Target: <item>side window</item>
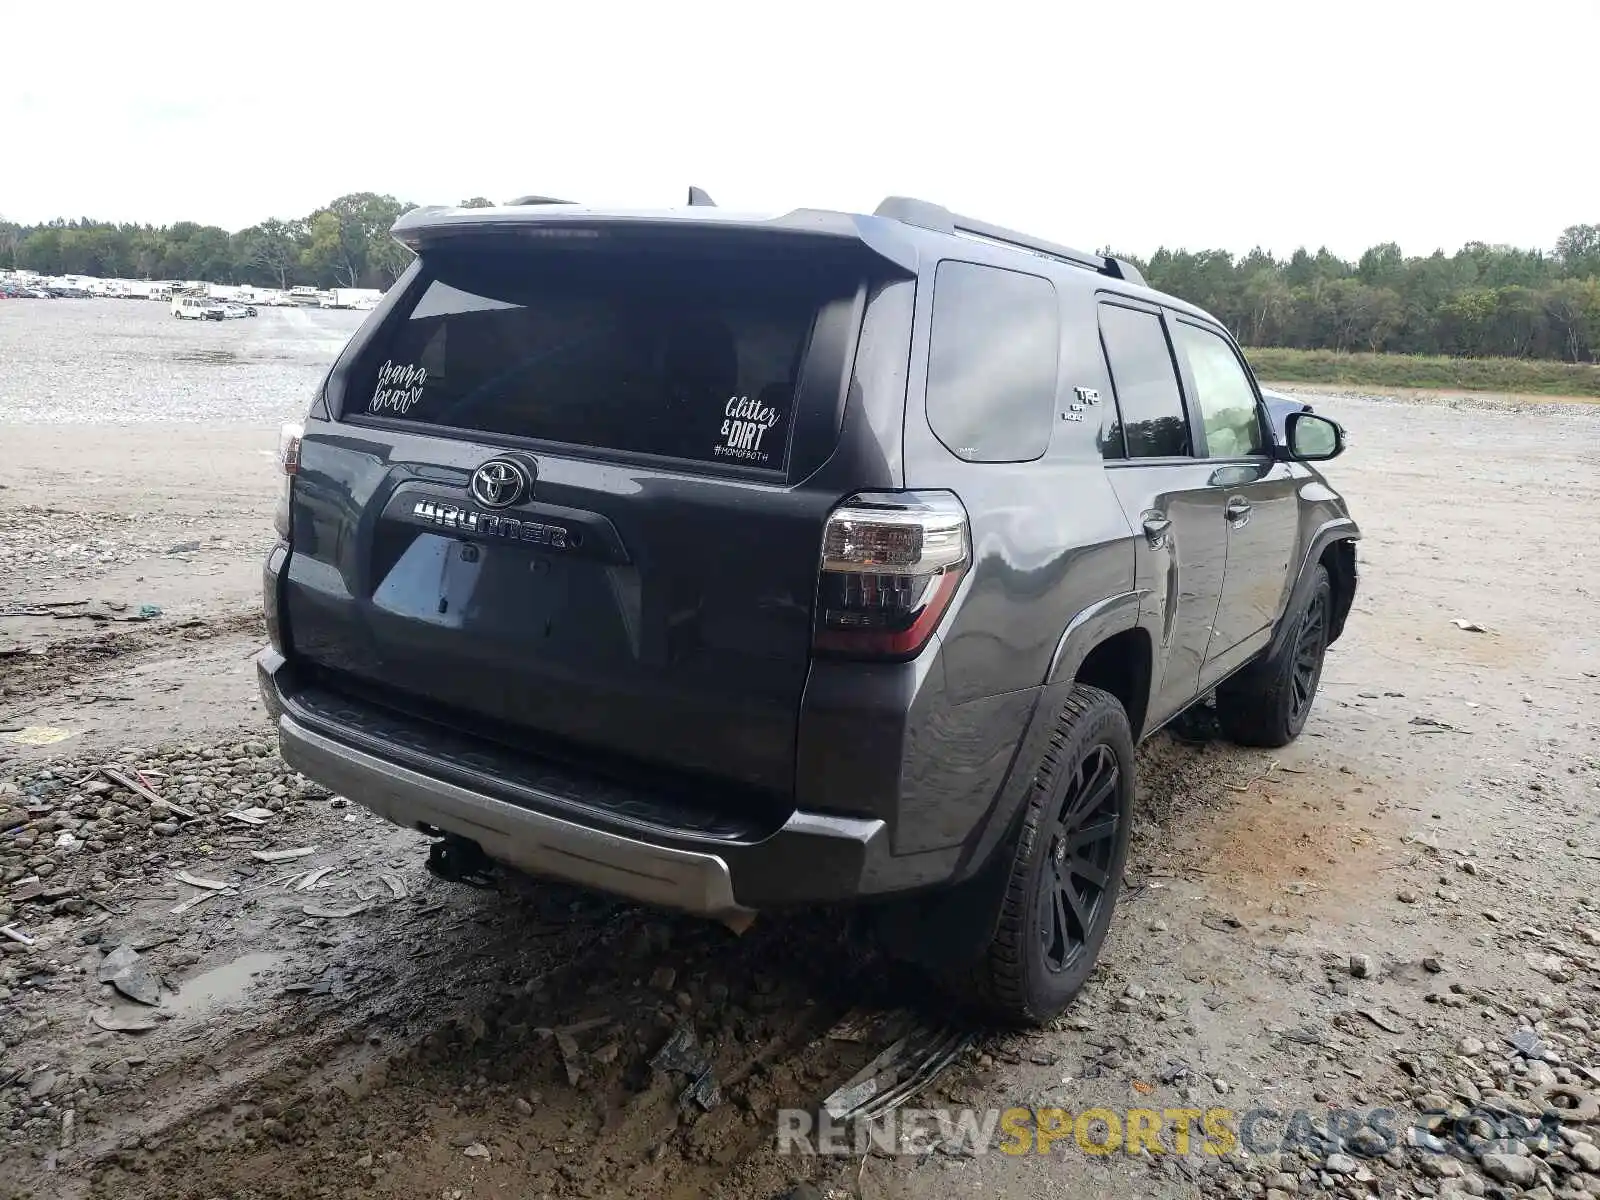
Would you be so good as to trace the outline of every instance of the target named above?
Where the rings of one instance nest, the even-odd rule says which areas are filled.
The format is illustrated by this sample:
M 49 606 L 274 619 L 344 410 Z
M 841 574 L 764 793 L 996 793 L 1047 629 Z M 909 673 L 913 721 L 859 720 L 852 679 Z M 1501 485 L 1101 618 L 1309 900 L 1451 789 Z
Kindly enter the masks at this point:
M 1101 338 L 1114 388 L 1121 435 L 1115 427 L 1103 437 L 1103 453 L 1106 458 L 1124 458 L 1122 442 L 1125 438 L 1127 458 L 1185 456 L 1191 453 L 1190 436 L 1175 365 L 1159 315 L 1103 302 L 1098 308 Z
M 1176 342 L 1188 365 L 1194 382 L 1197 403 L 1205 433 L 1209 456 L 1213 458 L 1232 458 L 1260 454 L 1263 450 L 1261 426 L 1254 391 L 1242 365 L 1230 345 L 1215 332 L 1177 320 L 1173 325 Z
M 1048 447 L 1055 416 L 1059 352 L 1059 306 L 1054 284 L 1042 277 L 973 264 L 947 261 L 938 266 L 935 282 L 926 396 L 927 418 L 937 438 L 958 457 L 975 462 L 1017 462 L 1039 458 Z

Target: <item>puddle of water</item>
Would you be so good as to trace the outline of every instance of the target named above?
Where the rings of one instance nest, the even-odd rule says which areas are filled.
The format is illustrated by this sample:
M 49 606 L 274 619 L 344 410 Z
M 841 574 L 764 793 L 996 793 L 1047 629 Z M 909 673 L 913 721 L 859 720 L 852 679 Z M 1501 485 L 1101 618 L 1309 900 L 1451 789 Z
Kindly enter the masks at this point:
M 246 954 L 180 983 L 176 996 L 167 999 L 165 1007 L 177 1016 L 193 1015 L 242 999 L 252 985 L 254 976 L 282 965 L 285 956 L 277 953 L 260 952 Z

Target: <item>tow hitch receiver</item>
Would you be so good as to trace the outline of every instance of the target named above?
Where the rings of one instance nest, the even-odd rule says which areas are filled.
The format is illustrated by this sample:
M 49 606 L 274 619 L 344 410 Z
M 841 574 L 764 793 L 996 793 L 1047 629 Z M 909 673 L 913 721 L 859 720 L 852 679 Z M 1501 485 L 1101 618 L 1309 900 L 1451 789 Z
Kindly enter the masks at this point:
M 483 852 L 477 843 L 469 839 L 447 834 L 430 846 L 426 866 L 430 873 L 443 880 L 462 883 L 475 887 L 484 888 L 490 886 L 494 864 Z

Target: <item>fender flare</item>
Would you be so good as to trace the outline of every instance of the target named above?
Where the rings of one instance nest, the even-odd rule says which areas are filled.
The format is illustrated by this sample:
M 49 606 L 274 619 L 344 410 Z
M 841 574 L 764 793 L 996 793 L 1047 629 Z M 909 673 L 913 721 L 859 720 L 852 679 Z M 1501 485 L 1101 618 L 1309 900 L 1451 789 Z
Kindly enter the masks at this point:
M 1138 626 L 1143 602 L 1149 589 L 1139 589 L 1116 594 L 1087 607 L 1073 617 L 1061 634 L 1043 683 L 1047 686 L 1075 678 L 1077 670 L 1093 648 L 1110 636 Z
M 1280 654 L 1293 632 L 1292 623 L 1287 618 L 1289 614 L 1297 612 L 1305 604 L 1311 588 L 1315 567 L 1329 546 L 1340 541 L 1360 541 L 1361 533 L 1354 520 L 1348 517 L 1340 517 L 1325 522 L 1316 529 L 1308 541 L 1288 604 L 1271 641 L 1261 656 L 1263 662 Z

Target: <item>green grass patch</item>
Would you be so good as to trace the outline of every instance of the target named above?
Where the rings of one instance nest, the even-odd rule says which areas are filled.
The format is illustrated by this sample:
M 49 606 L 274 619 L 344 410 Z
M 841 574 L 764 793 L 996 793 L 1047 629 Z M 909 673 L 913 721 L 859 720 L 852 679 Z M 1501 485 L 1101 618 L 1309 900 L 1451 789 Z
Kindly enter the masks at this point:
M 1441 389 L 1508 394 L 1541 394 L 1600 398 L 1600 366 L 1533 359 L 1495 358 L 1461 358 L 1269 348 L 1258 348 L 1245 351 L 1254 371 L 1261 380 L 1289 383 L 1326 384 L 1350 387 Z

